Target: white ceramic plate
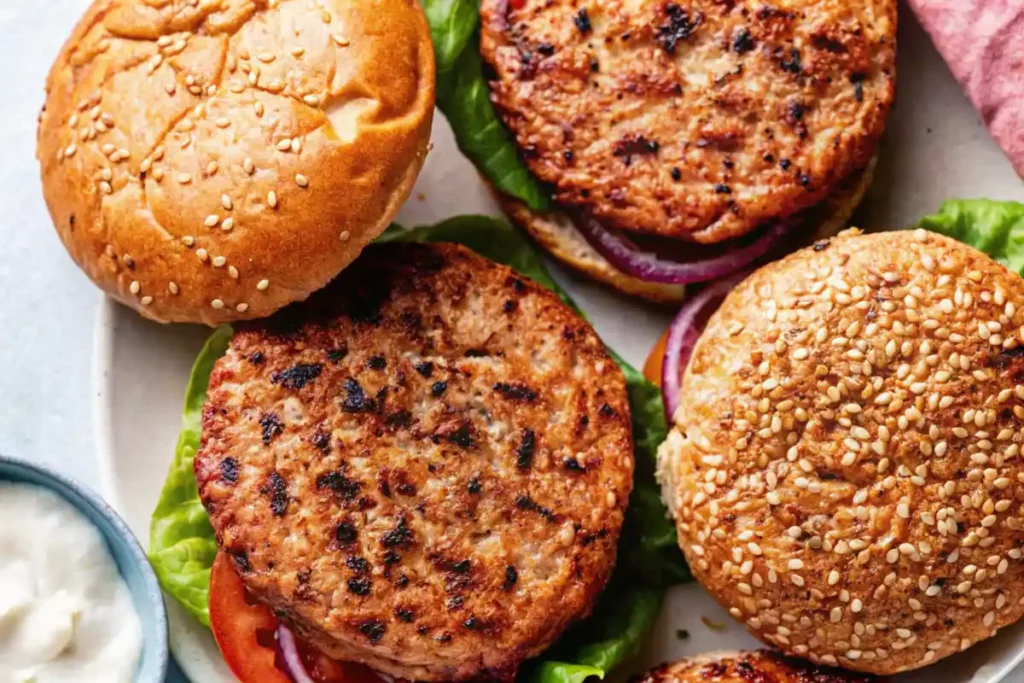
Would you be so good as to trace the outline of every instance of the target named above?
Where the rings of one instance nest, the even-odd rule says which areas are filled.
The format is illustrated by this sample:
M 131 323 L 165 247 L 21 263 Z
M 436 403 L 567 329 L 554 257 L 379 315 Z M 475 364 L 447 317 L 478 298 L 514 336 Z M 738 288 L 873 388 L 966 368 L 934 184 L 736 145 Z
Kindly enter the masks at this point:
M 177 436 L 182 399 L 193 360 L 209 330 L 202 327 L 155 325 L 108 301 L 102 305 L 97 319 L 94 369 L 96 440 L 106 494 L 141 538 L 148 538 L 149 518 L 170 461 Z M 857 220 L 866 228 L 901 227 L 938 208 L 944 198 L 977 196 L 1024 200 L 1024 186 L 991 140 L 922 32 L 905 11 L 900 34 L 899 98 L 883 148 L 874 186 Z M 634 668 L 638 670 L 671 659 L 712 650 L 753 647 L 758 644 L 696 584 L 673 589 L 647 653 Z M 436 118 L 433 150 L 411 199 L 397 219 L 407 227 L 466 213 L 498 213 L 472 166 L 455 151 L 446 122 Z M 604 340 L 637 366 L 669 322 L 666 311 L 641 305 L 558 273 L 559 278 L 590 316 Z M 941 680 L 956 683 L 997 683 L 1024 657 L 1024 623 L 935 667 L 896 679 L 901 683 Z M 184 671 L 196 682 L 216 683 L 233 681 L 208 632 L 168 599 L 173 650 Z M 678 638 L 677 630 L 688 631 L 688 638 Z

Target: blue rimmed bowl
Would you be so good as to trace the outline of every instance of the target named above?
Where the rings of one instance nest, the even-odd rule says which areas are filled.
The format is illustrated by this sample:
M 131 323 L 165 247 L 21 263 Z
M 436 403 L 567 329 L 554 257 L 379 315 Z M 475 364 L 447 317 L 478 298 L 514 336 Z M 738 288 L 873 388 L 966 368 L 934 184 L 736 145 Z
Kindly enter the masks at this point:
M 163 599 L 157 580 L 141 546 L 126 524 L 100 496 L 85 486 L 48 468 L 22 460 L 0 455 L 0 480 L 35 485 L 52 491 L 70 503 L 99 529 L 132 596 L 133 604 L 141 623 L 143 638 L 143 649 L 135 679 L 137 683 L 162 683 L 167 675 L 169 660 L 167 619 Z

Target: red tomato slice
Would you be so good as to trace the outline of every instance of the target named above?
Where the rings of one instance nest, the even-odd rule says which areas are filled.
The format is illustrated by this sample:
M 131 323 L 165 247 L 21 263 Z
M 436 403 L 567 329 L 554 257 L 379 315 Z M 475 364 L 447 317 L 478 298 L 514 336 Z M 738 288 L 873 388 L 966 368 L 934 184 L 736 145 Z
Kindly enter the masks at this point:
M 278 624 L 268 608 L 250 599 L 227 554 L 219 552 L 215 559 L 211 574 L 209 605 L 211 628 L 223 656 L 230 669 L 242 683 L 291 683 L 290 678 L 276 666 L 275 630 Z
M 212 567 L 209 603 L 211 628 L 226 663 L 241 683 L 291 683 L 290 677 L 279 667 L 275 632 L 279 624 L 269 609 L 249 596 L 228 555 L 219 552 Z M 298 649 L 308 674 L 316 683 L 383 683 L 383 679 L 370 669 L 362 665 L 334 660 L 299 640 Z
M 668 337 L 668 331 L 666 331 L 652 349 L 644 364 L 643 373 L 648 380 L 657 386 L 661 388 L 662 380 L 662 370 L 665 356 Z

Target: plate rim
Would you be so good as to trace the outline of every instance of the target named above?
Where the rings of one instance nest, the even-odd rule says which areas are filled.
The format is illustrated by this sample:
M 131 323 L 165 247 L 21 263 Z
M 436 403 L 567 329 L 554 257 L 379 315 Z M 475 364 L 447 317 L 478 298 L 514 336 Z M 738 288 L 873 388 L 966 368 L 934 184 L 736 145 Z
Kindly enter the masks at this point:
M 99 472 L 100 491 L 111 507 L 121 514 L 121 502 L 117 493 L 113 460 L 113 410 L 108 404 L 112 393 L 110 385 L 113 366 L 113 351 L 116 323 L 116 304 L 110 297 L 103 295 L 97 305 L 93 333 L 93 351 L 91 363 L 92 401 L 92 421 L 94 433 L 94 449 Z M 147 536 L 144 548 L 148 551 L 149 540 Z
M 99 472 L 99 491 L 110 507 L 123 516 L 122 502 L 118 492 L 114 451 L 113 408 L 111 404 L 114 360 L 118 315 L 128 312 L 112 298 L 104 295 L 97 304 L 93 332 L 93 351 L 91 360 L 92 404 L 91 409 L 94 434 L 94 456 Z M 202 680 L 211 670 L 200 665 L 197 669 L 193 663 L 195 659 L 194 655 L 185 649 L 189 643 L 178 636 L 182 629 L 193 630 L 191 625 L 185 625 L 190 617 L 186 616 L 178 603 L 168 596 L 161 586 L 160 592 L 164 601 L 167 618 L 167 641 L 172 658 L 182 672 L 185 682 Z M 148 524 L 144 533 L 137 535 L 147 561 L 150 541 Z

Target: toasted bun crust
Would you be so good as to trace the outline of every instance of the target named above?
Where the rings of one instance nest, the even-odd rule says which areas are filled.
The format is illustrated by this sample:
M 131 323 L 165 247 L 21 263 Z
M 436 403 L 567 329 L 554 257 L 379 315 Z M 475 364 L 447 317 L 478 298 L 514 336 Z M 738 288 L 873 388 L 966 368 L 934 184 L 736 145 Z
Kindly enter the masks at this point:
M 684 377 L 674 428 L 659 454 L 664 496 L 677 521 L 680 543 L 697 579 L 738 619 L 765 642 L 815 662 L 878 674 L 892 674 L 935 662 L 991 635 L 1024 613 L 1024 570 L 1022 566 L 1024 470 L 1020 456 L 1024 433 L 1024 280 L 974 249 L 943 236 L 921 230 L 864 235 L 852 230 L 760 269 L 730 293 L 699 340 Z
M 511 680 L 521 662 L 549 646 L 571 622 L 587 614 L 612 571 L 624 512 L 632 488 L 634 464 L 629 405 L 623 375 L 591 327 L 550 291 L 458 245 L 382 244 L 372 246 L 323 291 L 267 320 L 239 326 L 227 354 L 216 363 L 204 412 L 202 445 L 195 459 L 197 483 L 221 547 L 231 554 L 248 589 L 324 652 L 412 681 Z
M 217 0 L 199 3 L 96 0 L 75 28 L 48 75 L 46 103 L 39 122 L 37 154 L 41 164 L 44 194 L 59 235 L 76 263 L 109 295 L 155 321 L 216 323 L 265 315 L 322 287 L 384 229 L 409 192 L 426 154 L 433 109 L 434 63 L 428 29 L 418 3 L 407 0 L 322 0 L 314 6 L 302 0 Z
M 749 233 L 767 221 L 791 217 L 823 200 L 873 156 L 894 96 L 897 3 L 893 0 L 792 0 L 777 8 L 758 0 L 713 0 L 581 3 L 576 0 L 482 0 L 481 53 L 496 74 L 490 90 L 500 115 L 526 153 L 523 157 L 535 175 L 552 186 L 558 202 L 589 211 L 618 229 L 712 244 Z
M 564 212 L 558 211 L 545 214 L 537 214 L 524 204 L 499 193 L 495 193 L 506 214 L 555 257 L 573 268 L 628 295 L 639 296 L 655 302 L 680 303 L 685 297 L 685 286 L 646 282 L 622 273 L 593 248 L 574 226 L 572 220 Z M 854 212 L 870 186 L 878 156 L 872 158 L 866 168 L 852 175 L 821 203 L 806 212 L 803 219 L 804 227 L 793 236 L 802 245 L 834 235 L 847 226 Z
M 787 657 L 774 650 L 734 651 L 715 652 L 664 664 L 652 670 L 635 681 L 635 683 L 867 683 L 874 679 L 864 675 L 836 669 L 820 667 L 805 661 Z

